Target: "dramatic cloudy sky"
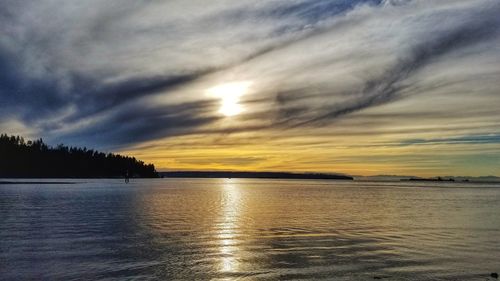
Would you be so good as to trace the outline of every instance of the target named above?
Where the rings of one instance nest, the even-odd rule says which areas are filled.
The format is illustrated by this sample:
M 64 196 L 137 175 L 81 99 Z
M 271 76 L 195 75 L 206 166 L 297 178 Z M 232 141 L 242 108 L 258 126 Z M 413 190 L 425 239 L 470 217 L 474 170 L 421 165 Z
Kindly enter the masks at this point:
M 0 0 L 0 132 L 43 138 L 50 144 L 64 143 L 129 154 L 154 163 L 159 170 L 253 170 L 337 172 L 366 175 L 379 174 L 449 175 L 500 175 L 500 2 L 496 0 L 239 0 L 141 0 L 89 0 L 83 1 L 49 0 L 26 1 Z

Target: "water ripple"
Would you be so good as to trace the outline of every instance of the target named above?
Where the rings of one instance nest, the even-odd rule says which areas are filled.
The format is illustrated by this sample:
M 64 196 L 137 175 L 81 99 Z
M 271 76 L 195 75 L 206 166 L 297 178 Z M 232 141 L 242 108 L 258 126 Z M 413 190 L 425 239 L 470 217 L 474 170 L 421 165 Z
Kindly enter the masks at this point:
M 117 181 L 109 180 L 88 181 L 72 185 L 42 186 L 22 185 L 0 186 L 0 280 L 90 280 L 157 279 L 214 280 L 289 280 L 293 279 L 310 280 L 375 280 L 488 280 L 489 272 L 500 271 L 500 220 L 496 217 L 500 212 L 500 189 L 484 186 L 455 188 L 451 185 L 426 187 L 421 184 L 266 180 L 189 180 L 139 180 L 125 186 Z

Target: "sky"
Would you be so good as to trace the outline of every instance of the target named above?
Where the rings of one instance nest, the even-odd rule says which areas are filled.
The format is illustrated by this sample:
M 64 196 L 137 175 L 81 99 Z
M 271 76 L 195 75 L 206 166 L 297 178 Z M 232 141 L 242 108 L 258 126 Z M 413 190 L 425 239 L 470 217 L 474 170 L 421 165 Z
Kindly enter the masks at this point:
M 44 0 L 32 1 L 0 0 L 0 132 L 42 139 L 52 145 L 61 143 L 127 154 L 155 164 L 158 170 L 224 170 L 322 172 L 362 175 L 392 174 L 426 176 L 449 175 L 500 175 L 500 2 L 496 0 L 270 0 L 169 0 L 88 0 L 84 1 Z

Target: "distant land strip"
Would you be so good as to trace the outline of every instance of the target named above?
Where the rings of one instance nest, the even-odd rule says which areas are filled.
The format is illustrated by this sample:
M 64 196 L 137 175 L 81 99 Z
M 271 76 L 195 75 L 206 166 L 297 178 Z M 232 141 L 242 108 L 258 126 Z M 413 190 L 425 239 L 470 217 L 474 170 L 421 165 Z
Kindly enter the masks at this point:
M 312 179 L 335 180 L 353 180 L 353 177 L 345 175 L 336 174 L 316 173 L 299 173 L 277 172 L 238 172 L 216 171 L 174 171 L 172 172 L 159 172 L 160 176 L 167 178 L 251 178 L 274 179 Z
M 41 184 L 39 185 L 48 184 L 52 185 L 57 184 L 76 184 L 76 182 L 63 182 L 55 181 L 57 182 L 39 181 L 0 181 L 0 185 L 21 184 Z

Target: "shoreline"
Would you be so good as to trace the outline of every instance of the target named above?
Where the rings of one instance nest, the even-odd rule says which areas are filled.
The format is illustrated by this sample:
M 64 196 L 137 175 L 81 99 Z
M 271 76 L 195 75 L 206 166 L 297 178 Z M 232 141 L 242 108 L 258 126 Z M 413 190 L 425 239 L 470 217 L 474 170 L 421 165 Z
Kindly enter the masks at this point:
M 77 182 L 58 182 L 40 181 L 0 181 L 0 185 L 4 185 L 21 184 L 52 184 L 50 185 L 57 184 L 77 184 Z

